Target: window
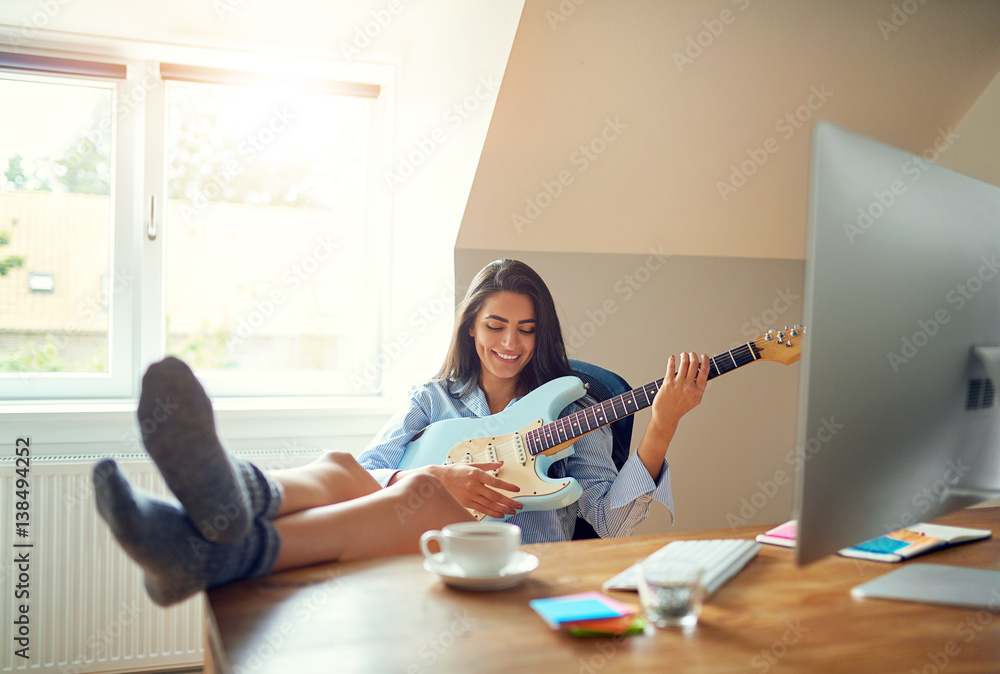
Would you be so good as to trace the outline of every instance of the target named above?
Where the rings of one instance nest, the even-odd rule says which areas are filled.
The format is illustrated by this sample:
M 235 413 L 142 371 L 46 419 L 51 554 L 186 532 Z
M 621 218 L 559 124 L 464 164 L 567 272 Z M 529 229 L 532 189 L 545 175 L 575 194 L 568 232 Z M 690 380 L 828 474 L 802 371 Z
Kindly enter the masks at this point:
M 379 380 L 360 391 L 350 377 L 355 363 L 376 359 L 387 283 L 387 189 L 378 177 L 384 168 L 389 126 L 384 88 L 393 81 L 387 67 L 349 76 L 346 63 L 304 76 L 299 64 L 270 61 L 260 70 L 138 60 L 117 64 L 0 54 L 0 100 L 19 102 L 3 111 L 0 158 L 5 169 L 0 188 L 0 399 L 133 396 L 142 365 L 172 353 L 190 363 L 214 395 L 353 395 L 378 393 Z
M 114 125 L 112 117 L 118 78 L 125 69 L 110 70 L 107 77 L 59 77 L 42 74 L 42 68 L 21 68 L 21 72 L 0 75 L 0 100 L 5 100 L 0 147 L 0 160 L 4 171 L 0 183 L 0 320 L 0 372 L 108 373 L 109 369 L 109 314 L 101 308 L 109 301 L 100 281 L 111 270 L 114 217 L 111 194 L 114 189 Z
M 223 388 L 227 378 L 247 393 L 248 373 L 268 372 L 254 393 L 301 390 L 352 393 L 348 376 L 352 363 L 373 357 L 378 334 L 378 285 L 369 281 L 378 277 L 377 228 L 371 218 L 369 197 L 372 97 L 328 92 L 172 81 L 166 85 L 166 146 L 165 278 L 166 352 L 183 358 Z

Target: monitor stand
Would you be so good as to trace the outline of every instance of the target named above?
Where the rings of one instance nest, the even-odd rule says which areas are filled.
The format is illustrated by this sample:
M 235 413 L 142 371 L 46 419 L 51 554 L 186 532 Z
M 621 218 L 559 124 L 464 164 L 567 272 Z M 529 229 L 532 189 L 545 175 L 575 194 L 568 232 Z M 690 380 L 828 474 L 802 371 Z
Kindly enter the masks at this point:
M 887 599 L 949 605 L 1000 612 L 1000 571 L 935 564 L 911 563 L 895 571 L 853 588 L 850 594 L 854 597 Z
M 1000 612 L 1000 570 L 992 570 L 923 563 L 910 563 L 890 573 L 853 588 L 850 595 L 860 598 L 877 598 L 949 605 Z M 1000 347 L 973 347 L 973 353 L 981 361 L 993 383 L 1000 382 Z M 1000 491 L 987 489 L 967 489 L 952 487 L 948 493 L 953 496 L 966 496 L 981 500 L 1000 497 Z

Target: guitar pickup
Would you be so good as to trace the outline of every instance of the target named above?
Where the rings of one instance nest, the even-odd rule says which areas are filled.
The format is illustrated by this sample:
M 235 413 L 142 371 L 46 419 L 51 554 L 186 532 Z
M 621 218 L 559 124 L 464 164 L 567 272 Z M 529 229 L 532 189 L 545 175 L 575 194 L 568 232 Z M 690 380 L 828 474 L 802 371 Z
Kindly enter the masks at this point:
M 514 435 L 513 439 L 514 443 L 515 455 L 522 466 L 525 466 L 527 462 L 527 453 L 526 453 L 522 437 L 519 433 Z
M 445 464 L 495 463 L 500 461 L 499 454 L 495 445 L 491 443 L 477 451 L 457 453 L 458 447 L 454 448 L 449 454 L 446 459 Z M 491 471 L 496 476 L 498 471 Z

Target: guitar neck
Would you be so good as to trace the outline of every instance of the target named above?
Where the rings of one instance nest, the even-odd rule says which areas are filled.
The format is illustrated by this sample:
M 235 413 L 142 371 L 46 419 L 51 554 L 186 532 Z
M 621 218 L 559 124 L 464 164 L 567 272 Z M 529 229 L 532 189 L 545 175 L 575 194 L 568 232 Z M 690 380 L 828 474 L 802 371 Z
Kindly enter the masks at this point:
M 524 437 L 526 446 L 531 455 L 537 455 L 572 441 L 585 434 L 631 415 L 650 406 L 656 394 L 663 385 L 664 378 L 618 395 L 525 433 Z M 761 355 L 755 342 L 748 342 L 736 348 L 710 358 L 708 380 L 712 379 L 760 359 Z

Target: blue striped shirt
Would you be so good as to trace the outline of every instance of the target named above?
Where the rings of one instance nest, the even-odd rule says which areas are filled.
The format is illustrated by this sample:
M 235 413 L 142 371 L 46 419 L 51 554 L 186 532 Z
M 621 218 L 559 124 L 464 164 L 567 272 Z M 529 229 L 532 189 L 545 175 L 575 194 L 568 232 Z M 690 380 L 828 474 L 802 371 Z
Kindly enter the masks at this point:
M 522 542 L 527 543 L 571 540 L 578 516 L 587 520 L 602 538 L 628 536 L 647 518 L 649 506 L 654 499 L 667 506 L 673 519 L 673 503 L 668 464 L 665 460 L 658 480 L 654 481 L 634 451 L 619 472 L 611 458 L 611 432 L 606 426 L 575 440 L 573 456 L 556 462 L 550 467 L 549 476 L 555 478 L 571 476 L 580 483 L 584 493 L 577 502 L 556 510 L 521 512 L 506 519 L 522 528 Z M 485 395 L 478 386 L 461 398 L 455 398 L 438 382 L 432 381 L 410 389 L 405 406 L 394 415 L 359 457 L 359 461 L 384 488 L 397 471 L 408 443 L 430 423 L 444 419 L 484 417 L 490 414 Z M 564 410 L 564 415 L 580 409 L 575 403 Z M 509 404 L 517 404 L 519 397 Z

